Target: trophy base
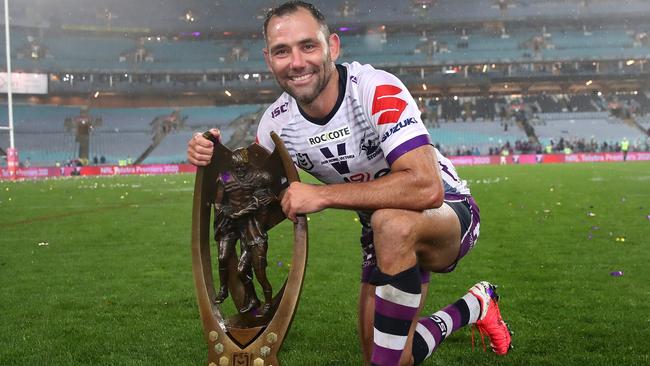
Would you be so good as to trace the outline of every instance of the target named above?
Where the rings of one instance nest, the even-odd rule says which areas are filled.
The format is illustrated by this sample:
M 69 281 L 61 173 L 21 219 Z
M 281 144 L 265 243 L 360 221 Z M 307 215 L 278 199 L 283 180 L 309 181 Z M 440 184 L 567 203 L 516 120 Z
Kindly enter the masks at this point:
M 274 355 L 270 355 L 264 358 L 259 357 L 255 358 L 255 356 L 250 353 L 241 352 L 237 353 L 234 353 L 232 359 L 228 358 L 227 356 L 223 356 L 218 360 L 214 362 L 210 362 L 207 366 L 274 366 L 278 365 L 277 357 Z

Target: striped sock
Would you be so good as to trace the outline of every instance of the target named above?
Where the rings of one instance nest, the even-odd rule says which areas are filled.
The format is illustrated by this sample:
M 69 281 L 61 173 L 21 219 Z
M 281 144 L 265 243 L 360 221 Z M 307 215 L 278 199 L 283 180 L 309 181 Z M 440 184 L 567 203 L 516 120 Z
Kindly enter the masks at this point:
M 435 313 L 429 317 L 420 319 L 417 324 L 413 340 L 413 349 L 414 365 L 418 365 L 431 355 L 436 348 L 452 333 L 468 324 L 474 324 L 478 319 L 481 309 L 478 299 L 473 295 L 468 293 L 456 302 Z
M 374 332 L 374 343 L 371 361 L 373 366 L 399 366 L 399 360 L 406 343 L 408 334 L 411 324 L 417 313 L 421 297 L 421 280 L 417 265 L 393 276 L 386 275 L 376 269 L 369 282 L 376 286 L 375 299 Z

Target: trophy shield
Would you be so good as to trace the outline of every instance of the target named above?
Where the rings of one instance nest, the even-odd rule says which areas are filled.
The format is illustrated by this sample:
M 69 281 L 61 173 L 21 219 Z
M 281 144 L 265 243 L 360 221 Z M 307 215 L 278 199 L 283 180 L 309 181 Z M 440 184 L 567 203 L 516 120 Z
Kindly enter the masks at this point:
M 266 232 L 286 218 L 281 209 L 279 198 L 282 192 L 291 182 L 300 181 L 295 166 L 281 139 L 274 132 L 270 132 L 276 148 L 271 153 L 257 143 L 231 151 L 206 132 L 204 136 L 214 141 L 213 157 L 209 165 L 198 168 L 195 182 L 192 219 L 192 264 L 198 304 L 208 348 L 208 366 L 248 366 L 279 365 L 277 356 L 295 314 L 304 279 L 308 245 L 306 215 L 300 215 L 293 227 L 293 253 L 289 272 L 282 286 L 274 295 L 266 276 L 266 251 L 268 247 Z M 220 281 L 219 291 L 214 285 L 210 230 L 212 212 Z M 237 314 L 225 317 L 220 306 L 225 301 L 233 301 Z M 262 288 L 263 298 L 257 295 L 254 281 Z M 239 242 L 239 255 L 235 248 Z

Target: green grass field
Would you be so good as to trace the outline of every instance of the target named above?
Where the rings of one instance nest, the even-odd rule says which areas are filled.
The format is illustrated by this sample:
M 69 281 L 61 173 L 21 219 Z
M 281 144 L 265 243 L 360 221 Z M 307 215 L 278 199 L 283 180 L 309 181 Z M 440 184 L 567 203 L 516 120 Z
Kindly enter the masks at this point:
M 0 365 L 205 365 L 207 357 L 191 272 L 190 233 L 193 175 L 90 178 L 0 183 Z M 455 300 L 477 281 L 487 279 L 500 285 L 502 313 L 514 331 L 514 350 L 504 358 L 478 348 L 472 352 L 469 329 L 461 330 L 450 337 L 424 365 L 650 365 L 650 218 L 650 163 L 597 164 L 461 167 L 460 175 L 468 181 L 482 211 L 481 236 L 478 245 L 451 274 L 433 275 L 426 309 L 428 314 Z M 283 365 L 361 365 L 356 329 L 356 311 L 360 257 L 358 241 L 359 226 L 352 212 L 332 210 L 310 216 L 310 252 L 303 294 L 291 330 L 279 354 Z M 287 271 L 290 226 L 284 225 L 272 232 L 269 270 L 276 288 Z M 623 277 L 610 276 L 611 271 L 624 271 Z

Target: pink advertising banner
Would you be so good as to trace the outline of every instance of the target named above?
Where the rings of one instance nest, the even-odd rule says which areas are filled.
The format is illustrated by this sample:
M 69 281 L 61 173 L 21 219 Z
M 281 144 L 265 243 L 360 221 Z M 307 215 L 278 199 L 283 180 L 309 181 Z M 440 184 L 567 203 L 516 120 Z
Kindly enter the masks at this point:
M 191 173 L 196 172 L 196 167 L 190 164 L 152 164 L 148 165 L 124 166 L 94 166 L 72 167 L 40 167 L 18 168 L 16 172 L 16 178 L 21 179 L 32 179 L 67 176 L 105 176 L 112 175 L 159 174 Z M 0 176 L 1 179 L 10 179 L 10 173 L 8 169 L 2 168 Z
M 147 165 L 116 166 L 112 165 L 73 167 L 40 167 L 18 168 L 15 173 L 15 179 L 34 179 L 70 176 L 103 176 L 126 175 L 152 175 L 163 174 L 192 173 L 196 172 L 196 167 L 190 164 L 151 164 Z M 623 153 L 580 153 L 567 155 L 561 154 L 513 154 L 503 159 L 499 156 L 454 156 L 449 158 L 455 166 L 510 164 L 533 164 L 566 163 L 607 162 L 623 162 Z M 650 161 L 650 152 L 630 152 L 627 156 L 627 161 Z M 11 179 L 12 176 L 8 168 L 1 168 L 0 173 L 0 179 Z

